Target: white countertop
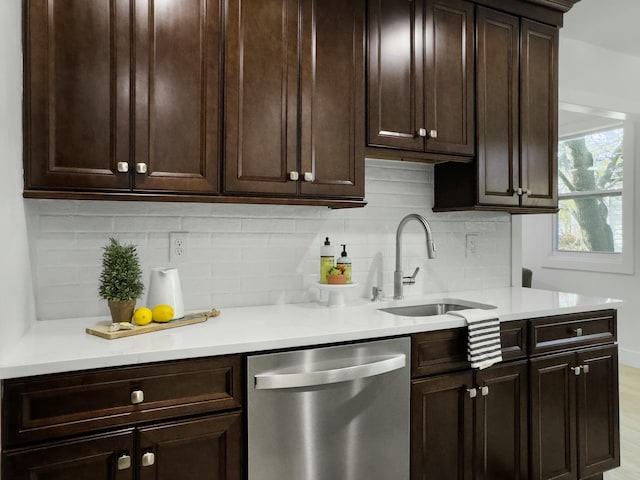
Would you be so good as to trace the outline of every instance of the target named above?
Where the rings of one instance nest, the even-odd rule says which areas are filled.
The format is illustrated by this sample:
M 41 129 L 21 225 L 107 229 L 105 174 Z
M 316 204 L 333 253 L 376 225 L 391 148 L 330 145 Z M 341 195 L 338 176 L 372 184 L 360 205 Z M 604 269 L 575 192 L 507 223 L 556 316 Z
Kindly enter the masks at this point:
M 168 360 L 299 347 L 400 335 L 464 326 L 464 319 L 451 314 L 426 317 L 402 317 L 377 310 L 381 308 L 428 303 L 442 299 L 459 299 L 493 305 L 497 307 L 494 311 L 502 321 L 613 308 L 622 304 L 621 300 L 583 296 L 578 294 L 515 287 L 486 290 L 442 293 L 410 298 L 400 301 L 387 301 L 369 302 L 362 299 L 350 302 L 343 308 L 330 308 L 316 303 L 260 306 L 221 309 L 222 314 L 203 323 L 141 335 L 111 340 L 102 339 L 85 333 L 85 328 L 106 320 L 93 318 L 47 321 L 38 321 L 14 347 L 0 358 L 0 379 Z

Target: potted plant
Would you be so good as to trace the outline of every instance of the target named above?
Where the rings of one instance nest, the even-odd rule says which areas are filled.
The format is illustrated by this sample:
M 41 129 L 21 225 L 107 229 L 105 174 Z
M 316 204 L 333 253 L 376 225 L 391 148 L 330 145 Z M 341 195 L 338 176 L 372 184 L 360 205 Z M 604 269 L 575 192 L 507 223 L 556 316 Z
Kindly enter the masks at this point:
M 103 248 L 102 271 L 100 276 L 99 295 L 108 301 L 113 322 L 129 322 L 132 317 L 137 298 L 142 294 L 144 287 L 142 280 L 142 272 L 136 250 L 136 246 L 132 244 L 122 245 L 116 239 L 111 238 L 109 244 Z

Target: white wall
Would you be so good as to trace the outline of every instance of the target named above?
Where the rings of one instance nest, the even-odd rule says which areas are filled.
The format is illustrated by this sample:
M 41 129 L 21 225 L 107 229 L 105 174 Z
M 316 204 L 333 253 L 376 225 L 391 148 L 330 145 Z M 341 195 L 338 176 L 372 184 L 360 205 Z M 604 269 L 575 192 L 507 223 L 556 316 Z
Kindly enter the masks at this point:
M 433 166 L 427 164 L 373 160 L 366 161 L 366 208 L 331 210 L 324 207 L 126 202 L 57 201 L 29 200 L 30 238 L 36 283 L 38 318 L 43 319 L 107 315 L 106 303 L 96 296 L 102 249 L 111 235 L 138 245 L 147 284 L 149 268 L 168 265 L 169 231 L 189 231 L 188 263 L 178 265 L 187 309 L 312 301 L 318 298 L 319 248 L 326 235 L 335 246 L 345 243 L 353 263 L 353 279 L 361 285 L 353 293 L 353 300 L 368 298 L 372 285 L 382 286 L 385 294 L 392 295 L 395 260 L 395 232 L 400 219 L 408 213 L 420 213 L 429 220 L 435 236 L 437 259 L 427 260 L 424 233 L 414 221 L 405 228 L 403 270 L 409 275 L 417 265 L 421 268 L 416 286 L 405 286 L 405 295 L 435 292 L 509 286 L 511 277 L 511 219 L 508 214 L 480 212 L 432 213 Z M 477 252 L 465 256 L 467 234 L 473 236 Z
M 548 239 L 545 234 L 548 215 L 524 217 L 522 223 L 522 263 L 533 270 L 533 287 L 562 290 L 594 295 L 619 298 L 625 300 L 625 305 L 619 309 L 618 324 L 621 362 L 640 367 L 640 323 L 637 313 L 640 309 L 640 253 L 636 250 L 634 275 L 599 273 L 545 268 L 541 266 L 547 251 Z M 576 40 L 562 39 L 560 46 L 560 101 L 602 109 L 640 115 L 640 94 L 637 89 L 640 76 L 640 58 L 624 55 L 592 46 Z M 635 238 L 640 240 L 640 194 L 635 193 Z M 640 168 L 635 167 L 635 178 L 624 178 L 624 188 L 633 188 L 635 192 L 639 183 Z M 640 155 L 640 139 L 637 133 L 634 158 L 625 158 L 625 162 L 636 162 Z M 635 132 L 640 132 L 640 122 L 636 122 Z M 638 241 L 635 246 L 624 246 L 637 248 Z
M 21 197 L 22 185 L 22 72 L 21 45 L 21 2 L 17 0 L 0 2 L 0 61 L 2 65 L 0 76 L 0 164 L 2 168 L 0 180 L 0 306 L 2 313 L 0 317 L 0 356 L 8 349 L 29 325 L 35 316 L 30 274 L 28 246 L 23 201 Z

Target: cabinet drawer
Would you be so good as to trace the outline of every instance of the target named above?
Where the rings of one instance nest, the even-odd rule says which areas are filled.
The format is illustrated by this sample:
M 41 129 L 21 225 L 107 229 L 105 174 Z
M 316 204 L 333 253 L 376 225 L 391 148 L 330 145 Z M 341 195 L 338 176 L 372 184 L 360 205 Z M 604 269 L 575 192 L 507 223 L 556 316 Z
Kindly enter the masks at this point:
M 56 437 L 88 432 L 114 426 L 128 425 L 141 422 L 239 407 L 242 399 L 241 356 L 228 356 L 189 360 L 184 360 L 139 366 L 104 369 L 9 380 L 4 382 L 3 417 L 3 446 L 9 446 Z
M 616 325 L 617 313 L 614 309 L 594 312 L 582 313 L 540 318 L 531 320 L 530 351 L 531 355 L 537 355 L 545 353 L 565 350 L 592 345 L 616 342 Z
M 416 377 L 471 368 L 467 358 L 467 327 L 414 334 L 412 338 L 412 377 Z M 503 360 L 511 360 L 526 357 L 527 337 L 527 323 L 525 319 L 516 321 L 502 322 L 500 328 Z

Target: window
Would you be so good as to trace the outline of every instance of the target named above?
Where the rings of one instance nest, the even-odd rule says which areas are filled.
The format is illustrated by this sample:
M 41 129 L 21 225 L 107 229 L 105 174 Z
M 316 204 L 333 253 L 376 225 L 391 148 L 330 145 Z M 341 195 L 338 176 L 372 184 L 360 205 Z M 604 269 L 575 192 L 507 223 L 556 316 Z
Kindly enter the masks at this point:
M 555 250 L 561 251 L 621 253 L 623 248 L 622 194 L 624 170 L 623 165 L 624 129 L 620 126 L 561 139 L 558 149 L 558 183 L 559 209 L 556 223 Z
M 603 272 L 632 274 L 634 270 L 633 227 L 633 122 L 623 113 L 597 111 L 584 107 L 564 104 L 560 106 L 558 158 L 558 188 L 559 212 L 548 223 L 550 241 L 543 267 Z

